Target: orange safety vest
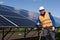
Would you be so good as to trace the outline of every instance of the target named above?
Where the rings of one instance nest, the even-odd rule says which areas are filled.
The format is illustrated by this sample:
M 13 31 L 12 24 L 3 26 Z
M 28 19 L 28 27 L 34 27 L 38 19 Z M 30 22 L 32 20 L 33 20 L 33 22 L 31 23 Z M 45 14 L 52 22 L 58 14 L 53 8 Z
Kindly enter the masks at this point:
M 44 16 L 41 16 L 40 14 L 39 19 L 40 21 L 43 27 L 43 28 L 52 26 L 52 20 L 51 20 L 48 12 L 46 12 Z

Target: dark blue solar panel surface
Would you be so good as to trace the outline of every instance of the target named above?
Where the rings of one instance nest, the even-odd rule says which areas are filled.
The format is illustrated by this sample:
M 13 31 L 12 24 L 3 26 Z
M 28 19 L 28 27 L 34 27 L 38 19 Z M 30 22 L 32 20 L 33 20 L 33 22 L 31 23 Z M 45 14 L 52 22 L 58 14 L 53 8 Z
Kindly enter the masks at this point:
M 29 15 L 28 15 L 28 11 L 25 10 L 18 10 L 19 12 L 18 13 L 17 12 L 15 12 L 16 10 L 13 7 L 5 6 L 5 5 L 0 5 L 0 15 L 4 16 L 5 18 L 7 18 L 5 19 L 4 18 L 0 16 L 0 18 L 1 20 L 0 20 L 0 26 L 16 26 L 14 25 L 15 24 L 19 26 L 35 26 L 35 22 L 32 20 L 29 19 L 29 17 L 28 17 Z M 14 24 L 11 23 L 12 21 Z M 8 19 L 7 21 L 6 19 Z M 9 21 L 11 21 L 10 23 Z M 8 21 L 9 20 L 9 21 Z

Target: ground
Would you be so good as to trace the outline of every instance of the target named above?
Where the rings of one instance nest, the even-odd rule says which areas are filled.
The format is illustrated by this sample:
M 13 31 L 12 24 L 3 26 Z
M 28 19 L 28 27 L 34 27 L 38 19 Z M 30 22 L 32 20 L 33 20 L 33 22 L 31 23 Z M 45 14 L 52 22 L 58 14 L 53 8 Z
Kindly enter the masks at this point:
M 28 33 L 27 32 L 26 38 L 24 34 L 25 34 L 23 30 L 23 32 L 16 30 L 18 31 L 14 30 L 16 31 L 12 31 L 7 34 L 4 38 L 4 40 L 38 40 L 39 39 L 38 36 L 38 32 L 36 31 L 32 31 Z M 56 35 L 56 39 L 59 40 L 60 40 L 60 29 L 59 31 L 60 28 L 55 29 L 57 30 Z M 2 40 L 2 32 L 0 30 L 0 40 Z M 45 40 L 43 37 L 42 40 L 44 39 Z M 21 28 L 21 30 L 22 30 L 22 29 Z M 6 35 L 6 32 L 5 33 Z

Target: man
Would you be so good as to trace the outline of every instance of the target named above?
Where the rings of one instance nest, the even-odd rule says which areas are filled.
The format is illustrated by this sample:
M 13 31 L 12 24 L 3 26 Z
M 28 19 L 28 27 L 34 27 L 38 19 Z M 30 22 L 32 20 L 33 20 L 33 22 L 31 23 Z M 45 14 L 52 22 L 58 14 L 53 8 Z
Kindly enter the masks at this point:
M 38 18 L 37 25 L 40 26 L 38 25 L 42 24 L 43 35 L 46 39 L 47 40 L 55 40 L 55 21 L 53 17 L 50 12 L 46 12 L 44 7 L 42 5 L 39 9 L 40 14 Z

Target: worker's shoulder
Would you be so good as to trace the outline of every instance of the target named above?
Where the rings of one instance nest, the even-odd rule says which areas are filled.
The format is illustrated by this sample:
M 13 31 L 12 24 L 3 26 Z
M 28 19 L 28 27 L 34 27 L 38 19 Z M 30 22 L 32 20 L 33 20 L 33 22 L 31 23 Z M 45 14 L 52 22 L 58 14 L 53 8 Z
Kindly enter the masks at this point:
M 45 12 L 50 14 L 52 12 Z
M 45 12 L 48 13 L 50 16 L 51 12 L 50 12 Z

